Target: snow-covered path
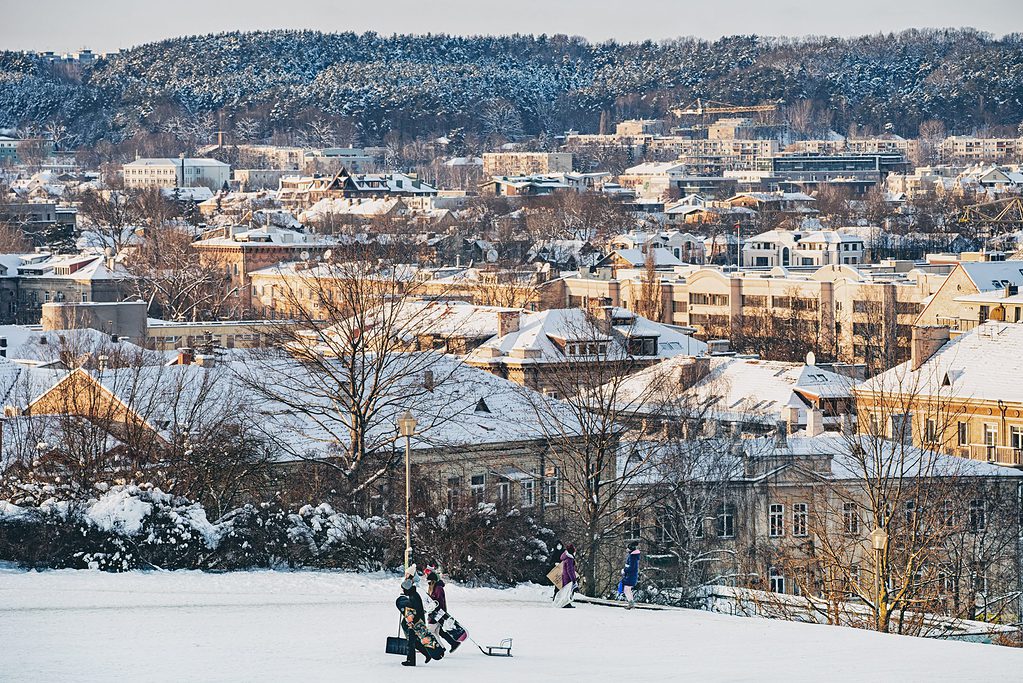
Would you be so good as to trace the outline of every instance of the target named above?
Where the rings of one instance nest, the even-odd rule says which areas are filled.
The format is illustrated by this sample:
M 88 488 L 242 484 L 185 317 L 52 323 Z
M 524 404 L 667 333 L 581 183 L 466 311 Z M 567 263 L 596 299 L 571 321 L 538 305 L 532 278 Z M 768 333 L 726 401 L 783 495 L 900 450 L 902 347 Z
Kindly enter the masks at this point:
M 1023 651 L 990 646 L 888 636 L 856 630 L 723 616 L 691 611 L 632 611 L 584 605 L 574 610 L 555 610 L 549 606 L 549 590 L 534 586 L 505 590 L 449 588 L 449 605 L 478 641 L 495 644 L 503 637 L 514 637 L 513 659 L 486 658 L 469 644 L 450 657 L 409 672 L 400 666 L 401 658 L 383 653 L 385 636 L 395 632 L 397 581 L 393 576 L 303 572 L 244 572 L 216 575 L 194 572 L 110 574 L 68 571 L 36 573 L 0 569 L 0 681 L 356 681 L 362 683 L 410 678 L 453 682 L 664 680 L 697 681 L 960 681 L 982 674 L 987 679 L 1015 680 L 1023 666 Z

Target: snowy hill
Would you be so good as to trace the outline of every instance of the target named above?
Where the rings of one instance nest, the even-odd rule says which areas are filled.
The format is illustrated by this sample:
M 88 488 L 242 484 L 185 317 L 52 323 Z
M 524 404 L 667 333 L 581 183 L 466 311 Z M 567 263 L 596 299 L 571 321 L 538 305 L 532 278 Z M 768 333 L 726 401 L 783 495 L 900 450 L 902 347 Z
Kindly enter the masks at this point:
M 195 572 L 110 574 L 71 570 L 39 573 L 0 569 L 0 679 L 24 681 L 357 681 L 364 683 L 409 677 L 453 683 L 460 681 L 725 681 L 966 681 L 979 672 L 993 680 L 1015 680 L 1023 663 L 1023 651 L 993 646 L 891 636 L 850 629 L 725 616 L 693 611 L 633 611 L 580 604 L 574 611 L 550 608 L 548 589 L 525 586 L 510 590 L 448 588 L 449 607 L 479 642 L 493 644 L 505 636 L 514 638 L 513 659 L 487 658 L 468 643 L 455 654 L 406 674 L 398 657 L 384 654 L 384 637 L 395 632 L 397 581 L 393 576 L 320 573 L 242 572 L 218 575 Z
M 661 116 L 670 107 L 700 98 L 741 104 L 808 99 L 833 112 L 832 128 L 844 131 L 852 121 L 879 131 L 890 121 L 897 133 L 915 135 L 922 120 L 942 119 L 950 130 L 969 132 L 984 124 L 1017 126 L 1023 115 L 1023 47 L 1017 34 L 1000 39 L 970 29 L 913 31 L 848 39 L 820 37 L 798 39 L 732 35 L 713 42 L 691 39 L 637 44 L 593 43 L 564 36 L 422 36 L 278 31 L 192 36 L 138 46 L 70 75 L 19 53 L 0 51 L 0 127 L 63 121 L 87 143 L 103 137 L 116 142 L 140 132 L 168 129 L 167 113 L 174 106 L 190 115 L 221 111 L 228 115 L 253 115 L 284 131 L 311 110 L 350 119 L 365 143 L 377 143 L 388 130 L 400 124 L 409 136 L 465 126 L 469 130 L 506 125 L 487 117 L 485 104 L 500 99 L 510 102 L 525 132 L 595 131 L 601 112 L 617 109 L 632 117 Z

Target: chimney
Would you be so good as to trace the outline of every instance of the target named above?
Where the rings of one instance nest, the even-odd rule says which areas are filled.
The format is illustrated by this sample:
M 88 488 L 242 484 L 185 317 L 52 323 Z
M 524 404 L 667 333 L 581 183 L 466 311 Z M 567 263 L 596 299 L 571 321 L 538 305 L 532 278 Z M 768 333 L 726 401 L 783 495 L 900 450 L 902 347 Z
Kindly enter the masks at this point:
M 807 436 L 813 437 L 818 436 L 824 433 L 823 412 L 819 409 L 815 408 L 811 408 L 808 412 L 806 432 L 807 432 Z
M 425 389 L 432 392 L 434 390 L 435 386 L 434 374 L 432 370 L 425 370 L 423 377 L 423 385 Z
M 693 386 L 707 376 L 710 372 L 711 360 L 709 356 L 698 356 L 690 358 L 688 362 L 682 367 L 679 375 L 680 387 L 684 389 Z
M 502 337 L 516 331 L 520 330 L 521 312 L 517 310 L 512 311 L 501 311 L 497 313 L 498 325 L 497 336 Z
M 914 326 L 912 330 L 911 351 L 911 370 L 916 371 L 939 350 L 950 338 L 950 328 L 946 326 Z
M 787 430 L 790 434 L 798 431 L 799 423 L 799 407 L 794 405 L 788 405 L 783 408 L 782 412 L 782 416 L 787 426 Z
M 785 421 L 779 420 L 776 424 L 776 430 L 774 444 L 776 448 L 787 448 L 787 425 Z
M 205 354 L 195 355 L 195 364 L 203 367 L 210 368 L 215 366 L 216 360 L 215 356 Z
M 194 359 L 193 349 L 186 347 L 182 347 L 178 349 L 177 365 L 189 365 L 193 363 Z
M 841 417 L 841 426 L 843 435 L 850 436 L 854 434 L 854 427 L 851 413 L 843 413 Z
M 725 339 L 717 339 L 707 341 L 708 350 L 708 354 L 712 355 L 725 354 L 729 353 L 729 340 Z

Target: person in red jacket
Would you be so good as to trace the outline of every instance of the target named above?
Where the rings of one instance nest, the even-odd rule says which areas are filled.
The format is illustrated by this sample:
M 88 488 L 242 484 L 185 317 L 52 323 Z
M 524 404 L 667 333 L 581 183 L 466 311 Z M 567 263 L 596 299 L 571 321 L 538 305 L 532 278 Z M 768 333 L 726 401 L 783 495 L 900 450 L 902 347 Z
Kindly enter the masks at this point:
M 445 585 L 436 568 L 427 568 L 426 573 L 428 585 L 428 595 L 443 614 L 438 615 L 436 610 L 432 610 L 428 616 L 428 626 L 433 633 L 448 643 L 451 652 L 455 651 L 461 643 L 457 640 L 443 628 L 443 622 L 448 618 L 446 598 L 444 587 Z

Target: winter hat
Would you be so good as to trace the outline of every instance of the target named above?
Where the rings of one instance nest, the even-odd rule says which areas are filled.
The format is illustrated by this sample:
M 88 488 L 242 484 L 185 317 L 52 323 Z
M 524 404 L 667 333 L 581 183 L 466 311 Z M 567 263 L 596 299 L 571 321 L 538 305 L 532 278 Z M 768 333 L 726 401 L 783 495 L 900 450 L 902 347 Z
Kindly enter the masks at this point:
M 628 548 L 631 551 L 635 551 L 638 547 L 638 543 L 637 541 L 633 541 L 629 543 Z

